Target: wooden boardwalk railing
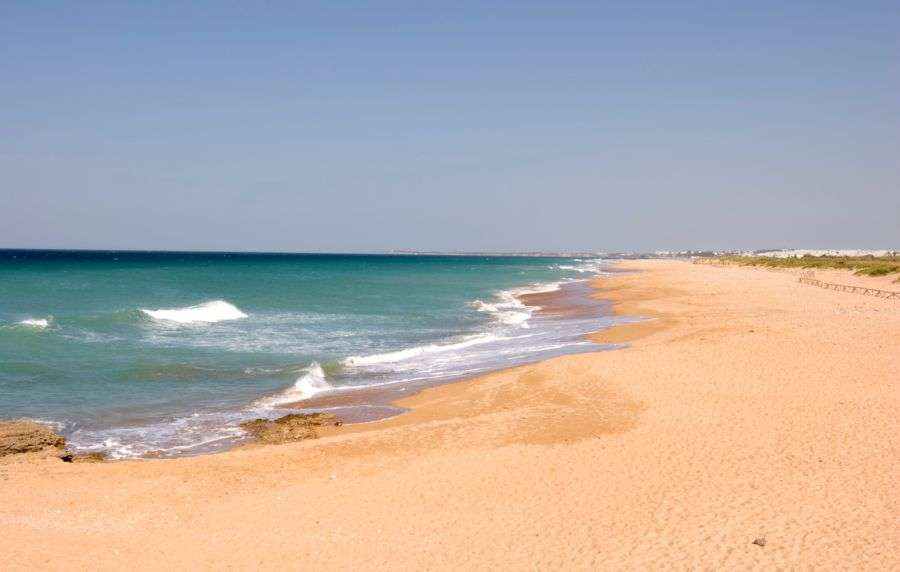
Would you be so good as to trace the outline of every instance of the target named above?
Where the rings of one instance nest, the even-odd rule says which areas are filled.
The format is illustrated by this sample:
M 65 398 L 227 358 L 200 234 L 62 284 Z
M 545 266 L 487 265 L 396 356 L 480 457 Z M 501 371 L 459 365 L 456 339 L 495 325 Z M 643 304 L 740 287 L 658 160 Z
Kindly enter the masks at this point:
M 860 286 L 852 286 L 826 282 L 807 276 L 801 276 L 798 282 L 828 289 L 845 292 L 849 292 L 889 299 L 900 299 L 900 292 L 895 292 Z

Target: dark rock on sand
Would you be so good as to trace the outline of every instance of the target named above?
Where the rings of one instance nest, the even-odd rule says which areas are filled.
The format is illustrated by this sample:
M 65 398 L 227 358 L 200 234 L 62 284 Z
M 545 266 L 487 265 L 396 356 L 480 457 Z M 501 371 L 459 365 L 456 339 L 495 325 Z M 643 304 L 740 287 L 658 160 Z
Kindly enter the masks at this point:
M 763 547 L 766 545 L 766 539 L 763 537 L 759 537 L 761 538 L 756 538 L 752 543 L 758 546 Z
M 106 454 L 102 452 L 92 452 L 94 453 L 75 454 L 69 453 L 62 457 L 62 460 L 66 462 L 77 463 L 96 463 L 106 461 Z
M 241 427 L 260 442 L 268 444 L 275 444 L 314 438 L 318 436 L 316 428 L 323 426 L 342 426 L 342 421 L 334 415 L 329 413 L 299 413 L 286 415 L 275 420 L 261 419 L 256 419 L 242 423 Z
M 18 420 L 20 421 L 0 421 L 0 457 L 14 454 L 27 453 L 44 453 L 50 456 L 62 457 L 67 454 L 64 449 L 65 445 L 65 439 L 46 426 L 32 421 Z

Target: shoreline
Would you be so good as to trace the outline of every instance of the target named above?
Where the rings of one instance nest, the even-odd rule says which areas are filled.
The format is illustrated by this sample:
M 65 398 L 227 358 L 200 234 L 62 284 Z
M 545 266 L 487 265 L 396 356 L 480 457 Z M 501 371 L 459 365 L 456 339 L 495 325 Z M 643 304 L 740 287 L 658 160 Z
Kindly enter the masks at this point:
M 661 329 L 668 324 L 664 315 L 652 316 L 635 313 L 641 308 L 636 304 L 630 306 L 627 293 L 618 299 L 603 281 L 619 275 L 638 275 L 639 271 L 627 271 L 617 270 L 610 274 L 595 276 L 584 280 L 593 291 L 589 294 L 591 299 L 608 305 L 608 315 L 633 318 L 639 321 L 614 323 L 604 328 L 584 334 L 583 338 L 597 344 L 597 348 L 591 351 L 565 354 L 534 362 L 525 363 L 421 387 L 406 395 L 399 396 L 389 402 L 387 406 L 395 408 L 400 412 L 389 417 L 357 422 L 348 422 L 339 427 L 323 427 L 320 431 L 321 437 L 338 437 L 343 435 L 362 434 L 384 428 L 399 427 L 432 421 L 437 415 L 444 416 L 474 414 L 477 408 L 465 411 L 466 403 L 454 404 L 453 408 L 438 414 L 435 406 L 437 402 L 463 399 L 468 387 L 501 376 L 516 376 L 533 368 L 571 357 L 591 355 L 621 350 L 620 346 Z M 528 298 L 527 305 L 538 305 L 559 291 L 525 294 L 519 298 Z M 633 421 L 617 415 L 606 431 L 615 432 L 632 427 Z M 264 445 L 250 441 L 239 448 L 254 449 Z M 561 313 L 572 311 L 572 307 L 567 304 L 559 304 Z M 628 403 L 629 414 L 640 408 Z M 425 412 L 416 412 L 425 407 Z M 570 420 L 577 417 L 572 413 Z M 293 405 L 309 403 L 305 401 Z
M 522 367 L 532 366 L 564 356 L 615 350 L 622 341 L 606 341 L 600 337 L 612 329 L 625 326 L 644 326 L 642 317 L 628 316 L 640 322 L 611 323 L 579 336 L 597 346 L 585 351 L 576 351 L 457 377 L 428 381 L 357 388 L 336 388 L 325 393 L 299 401 L 284 404 L 279 407 L 287 413 L 270 421 L 298 414 L 315 414 L 349 410 L 349 416 L 346 412 L 337 414 L 338 424 L 318 427 L 316 433 L 323 435 L 334 435 L 346 432 L 349 427 L 362 426 L 366 428 L 409 413 L 412 409 L 401 404 L 422 393 L 443 386 L 471 382 L 481 377 L 515 370 Z M 553 316 L 563 319 L 601 319 L 624 315 L 614 307 L 613 301 L 601 293 L 600 279 L 626 273 L 618 268 L 618 260 L 604 262 L 609 267 L 589 278 L 534 285 L 535 290 L 513 295 L 536 316 Z M 290 439 L 280 440 L 241 439 L 222 448 L 172 456 L 150 453 L 135 457 L 117 458 L 94 452 L 47 451 L 31 455 L 35 458 L 90 457 L 95 462 L 155 461 L 180 459 L 223 454 L 240 449 L 283 445 L 298 441 Z M 24 421 L 52 430 L 53 426 L 48 422 L 29 419 L 9 419 L 9 423 Z M 264 419 L 247 419 L 241 425 L 262 421 Z M 583 284 L 587 291 L 574 291 Z M 531 290 L 524 286 L 515 290 Z M 554 285 L 554 289 L 544 289 L 549 285 Z
M 897 340 L 900 310 L 892 301 L 803 287 L 789 276 L 746 269 L 711 269 L 676 261 L 627 262 L 642 273 L 600 278 L 600 296 L 614 299 L 616 311 L 656 318 L 598 333 L 604 340 L 631 341 L 619 351 L 567 355 L 429 389 L 400 402 L 412 411 L 381 422 L 344 427 L 312 441 L 234 449 L 220 454 L 152 462 L 133 461 L 79 465 L 34 460 L 0 465 L 0 523 L 9 531 L 0 541 L 11 568 L 55 567 L 115 569 L 127 562 L 139 569 L 168 566 L 213 568 L 308 567 L 387 569 L 531 568 L 552 569 L 766 568 L 889 569 L 900 565 L 896 539 L 900 497 L 894 485 L 900 456 Z M 48 544 L 67 549 L 48 553 L 39 548 Z
M 175 458 L 218 453 L 253 443 L 239 429 L 240 424 L 259 418 L 273 419 L 297 412 L 332 411 L 349 423 L 366 422 L 402 414 L 391 402 L 427 387 L 460 381 L 517 364 L 530 363 L 555 355 L 585 351 L 580 338 L 586 315 L 604 319 L 604 303 L 580 291 L 591 290 L 586 279 L 573 280 L 563 266 L 552 266 L 556 271 L 524 283 L 526 276 L 513 277 L 514 286 L 502 287 L 486 295 L 473 296 L 457 314 L 471 313 L 478 319 L 462 330 L 444 327 L 446 337 L 431 341 L 407 341 L 398 348 L 361 349 L 358 356 L 350 349 L 332 356 L 307 357 L 306 367 L 280 367 L 286 386 L 264 389 L 250 402 L 222 408 L 211 407 L 179 413 L 180 417 L 157 417 L 152 408 L 137 406 L 104 426 L 103 414 L 97 417 L 100 421 L 83 429 L 64 413 L 48 414 L 42 411 L 19 417 L 50 425 L 68 439 L 73 453 L 106 454 L 109 460 Z M 548 320 L 548 314 L 528 299 L 533 295 L 543 302 L 557 297 L 584 298 L 573 303 L 574 312 L 558 312 Z M 600 269 L 598 260 L 572 266 L 582 272 Z M 542 345 L 559 348 L 545 352 Z M 171 426 L 180 435 L 169 435 Z M 192 423 L 197 412 L 202 420 Z M 568 318 L 574 319 L 569 326 L 563 325 Z
M 363 433 L 390 425 L 393 420 L 399 426 L 433 420 L 436 402 L 460 399 L 467 391 L 467 387 L 497 376 L 517 376 L 522 372 L 568 358 L 622 350 L 633 342 L 662 331 L 674 325 L 677 321 L 665 313 L 648 309 L 640 303 L 653 299 L 653 295 L 635 293 L 634 286 L 626 287 L 615 283 L 615 278 L 622 276 L 641 276 L 641 269 L 621 269 L 621 264 L 626 261 L 616 260 L 613 273 L 589 277 L 586 281 L 593 292 L 589 295 L 595 300 L 608 303 L 610 316 L 636 318 L 635 322 L 614 323 L 605 328 L 588 333 L 582 336 L 598 345 L 598 349 L 591 352 L 566 354 L 531 363 L 521 364 L 419 389 L 413 394 L 396 399 L 389 404 L 403 411 L 396 416 L 359 423 L 350 422 L 339 428 L 327 427 L 322 430 L 322 436 L 338 436 L 344 434 Z M 614 420 L 603 432 L 613 433 L 633 427 L 635 419 L 618 418 Z M 640 409 L 640 404 L 628 403 L 625 407 L 629 414 L 636 414 Z M 550 292 L 523 295 L 536 303 Z M 415 415 L 419 408 L 431 408 L 427 413 Z M 247 443 L 244 447 L 257 447 L 256 443 Z M 453 414 L 465 414 L 461 407 Z M 618 402 L 622 396 L 610 396 Z M 568 442 L 575 435 L 564 438 Z M 602 348 L 602 346 L 624 346 Z M 403 422 L 406 418 L 411 416 L 410 420 Z
M 344 427 L 380 422 L 409 413 L 410 409 L 403 406 L 399 403 L 430 389 L 448 385 L 468 382 L 480 377 L 538 363 L 563 356 L 614 350 L 614 342 L 596 341 L 595 335 L 624 324 L 615 322 L 580 336 L 585 340 L 595 343 L 596 347 L 586 351 L 577 351 L 466 375 L 437 380 L 357 388 L 337 388 L 326 393 L 283 405 L 285 409 L 306 412 L 325 411 L 332 412 L 345 408 L 351 411 L 348 417 L 338 414 L 345 423 Z M 566 319 L 600 319 L 624 316 L 614 310 L 611 301 L 599 295 L 596 281 L 603 275 L 581 280 L 560 283 L 558 289 L 514 295 L 518 300 L 533 311 L 536 316 L 556 316 Z M 569 288 L 577 283 L 584 283 L 589 290 L 585 292 L 568 292 Z M 251 441 L 237 445 L 239 447 L 251 447 L 257 444 Z M 362 412 L 353 409 L 358 407 Z

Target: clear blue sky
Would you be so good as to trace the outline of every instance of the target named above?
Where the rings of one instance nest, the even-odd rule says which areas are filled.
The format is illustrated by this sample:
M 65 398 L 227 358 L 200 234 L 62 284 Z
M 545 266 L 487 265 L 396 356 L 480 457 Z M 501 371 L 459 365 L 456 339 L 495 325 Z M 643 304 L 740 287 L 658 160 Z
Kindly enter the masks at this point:
M 900 247 L 900 4 L 893 2 L 408 2 L 239 3 L 235 2 L 5 2 L 0 12 L 0 247 L 26 247 L 350 251 L 408 248 L 447 250 L 609 249 L 807 247 Z

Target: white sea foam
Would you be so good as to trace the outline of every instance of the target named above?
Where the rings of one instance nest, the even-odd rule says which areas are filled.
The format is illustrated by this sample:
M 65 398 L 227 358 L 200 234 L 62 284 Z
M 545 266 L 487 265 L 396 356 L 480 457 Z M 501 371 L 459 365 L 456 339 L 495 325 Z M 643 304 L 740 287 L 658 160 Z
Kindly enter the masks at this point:
M 318 363 L 313 362 L 296 381 L 292 386 L 278 394 L 263 398 L 254 402 L 254 406 L 265 408 L 271 408 L 309 398 L 319 393 L 333 389 L 327 380 L 324 371 Z
M 594 273 L 592 274 L 600 273 L 602 265 L 602 260 L 598 259 L 583 261 L 579 259 L 574 260 L 581 263 L 580 264 L 574 265 L 557 265 L 558 270 L 573 271 L 581 273 Z
M 18 322 L 18 324 L 42 329 L 49 326 L 49 319 L 25 319 Z
M 213 323 L 222 321 L 240 319 L 248 316 L 237 307 L 223 300 L 215 300 L 198 305 L 182 308 L 150 310 L 140 309 L 143 313 L 155 319 L 184 324 L 195 323 Z
M 516 296 L 545 293 L 552 292 L 560 290 L 562 281 L 556 281 L 558 282 L 536 283 L 529 286 L 512 289 L 511 292 Z
M 58 433 L 63 431 L 64 424 L 58 421 L 50 419 L 37 417 L 25 417 L 24 420 L 33 422 L 38 424 L 45 425 L 52 427 L 54 431 Z
M 466 348 L 471 346 L 493 342 L 504 339 L 493 334 L 478 334 L 455 343 L 424 345 L 391 352 L 366 356 L 352 356 L 344 359 L 344 365 L 351 366 L 367 366 L 400 362 L 427 355 L 450 352 Z
M 502 324 L 511 325 L 516 325 L 525 328 L 529 327 L 527 322 L 532 317 L 532 309 L 521 302 L 513 291 L 503 291 L 498 294 L 499 301 L 493 302 L 484 302 L 480 300 L 476 300 L 470 305 L 480 312 L 489 313 Z
M 497 300 L 492 302 L 486 302 L 479 300 L 473 301 L 470 305 L 480 312 L 490 313 L 500 324 L 529 328 L 528 322 L 537 308 L 536 306 L 528 306 L 521 301 L 519 297 L 525 295 L 552 292 L 560 289 L 561 282 L 552 282 L 550 283 L 537 283 L 530 286 L 501 291 L 496 294 Z
M 67 446 L 78 453 L 105 452 L 109 458 L 116 459 L 140 457 L 149 454 L 166 457 L 215 450 L 225 442 L 232 442 L 244 436 L 244 432 L 237 424 L 247 417 L 232 413 L 208 412 L 143 424 L 123 427 L 95 428 L 78 428 L 67 435 Z

